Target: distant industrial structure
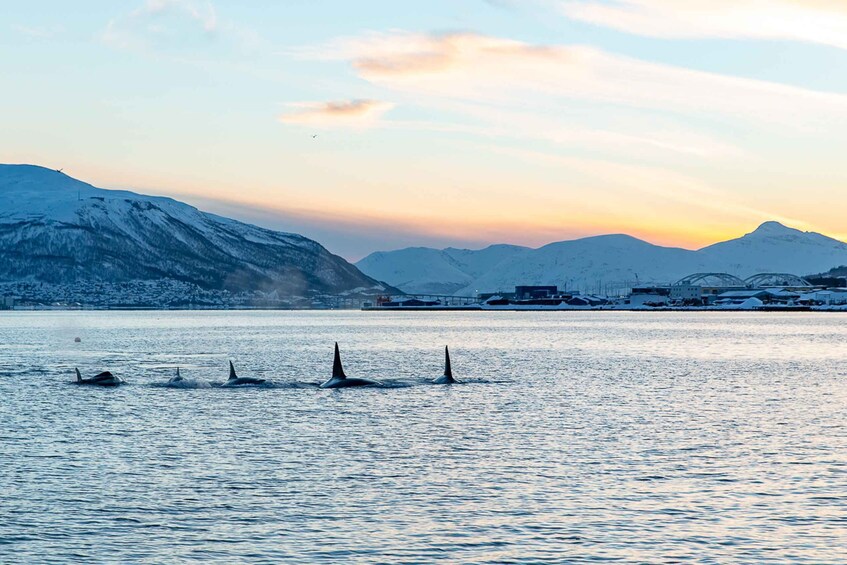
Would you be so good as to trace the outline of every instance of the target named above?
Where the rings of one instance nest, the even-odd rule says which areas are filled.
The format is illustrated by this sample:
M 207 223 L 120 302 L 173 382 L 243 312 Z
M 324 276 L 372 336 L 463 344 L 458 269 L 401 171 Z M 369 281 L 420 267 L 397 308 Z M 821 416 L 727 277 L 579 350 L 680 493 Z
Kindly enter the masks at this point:
M 760 273 L 743 280 L 736 276 L 726 273 L 693 273 L 669 285 L 658 285 L 634 288 L 624 302 L 633 307 L 652 306 L 704 306 L 762 308 L 766 309 L 770 306 L 800 308 L 815 306 L 831 306 L 847 304 L 847 288 L 826 288 L 814 285 L 802 277 L 788 273 Z
M 564 290 L 555 285 L 517 285 L 512 292 L 481 293 L 475 297 L 465 297 L 430 295 L 407 295 L 395 298 L 381 297 L 376 304 L 366 304 L 365 309 L 425 310 L 458 309 L 512 309 L 516 310 L 573 309 L 638 309 L 661 308 L 689 309 L 693 308 L 754 310 L 808 310 L 814 308 L 847 309 L 847 288 L 828 288 L 814 285 L 802 277 L 787 273 L 760 273 L 744 279 L 727 273 L 710 272 L 691 274 L 671 284 L 632 285 L 628 293 L 618 296 L 606 296 Z

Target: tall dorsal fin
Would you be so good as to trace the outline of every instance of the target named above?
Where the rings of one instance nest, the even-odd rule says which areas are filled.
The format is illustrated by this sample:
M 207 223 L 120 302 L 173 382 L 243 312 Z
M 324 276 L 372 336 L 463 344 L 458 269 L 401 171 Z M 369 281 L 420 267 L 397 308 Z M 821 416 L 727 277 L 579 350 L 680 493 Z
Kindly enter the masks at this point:
M 444 375 L 452 379 L 453 377 L 450 358 L 448 346 L 445 346 L 445 364 Z
M 338 344 L 336 341 L 335 346 L 334 357 L 332 375 L 332 379 L 337 379 L 342 380 L 347 378 L 344 372 L 340 357 Z
M 81 382 L 82 381 L 82 377 L 80 372 L 78 368 L 75 368 L 76 375 L 77 379 L 77 382 Z
M 229 365 L 230 369 L 229 378 L 231 380 L 238 378 L 237 377 L 232 361 L 229 361 Z
M 180 374 L 180 370 L 178 366 L 176 369 L 176 377 L 180 377 L 181 376 Z

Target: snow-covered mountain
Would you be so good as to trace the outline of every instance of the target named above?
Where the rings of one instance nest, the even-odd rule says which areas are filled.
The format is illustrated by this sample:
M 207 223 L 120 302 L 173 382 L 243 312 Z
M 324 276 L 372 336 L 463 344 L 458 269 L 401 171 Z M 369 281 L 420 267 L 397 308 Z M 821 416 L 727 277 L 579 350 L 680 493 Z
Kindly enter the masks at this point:
M 530 250 L 524 247 L 508 245 L 493 245 L 481 250 L 473 250 L 449 248 L 441 250 L 421 247 L 408 248 L 398 251 L 372 253 L 356 264 L 360 270 L 379 280 L 393 280 L 392 285 L 406 292 L 418 294 L 451 294 L 473 283 L 475 279 L 498 269 L 499 265 L 521 256 Z
M 844 264 L 847 259 L 847 244 L 816 232 L 805 232 L 787 227 L 777 222 L 766 222 L 753 232 L 740 238 L 714 244 L 703 249 L 698 252 L 708 263 L 714 265 L 715 269 L 745 277 L 761 272 L 782 272 L 803 275 L 825 271 L 836 266 Z
M 497 262 L 474 262 L 474 254 L 487 254 L 490 248 L 478 251 L 449 249 L 441 250 L 418 248 L 371 254 L 357 264 L 363 272 L 411 293 L 429 292 L 440 284 L 460 295 L 473 295 L 479 292 L 511 291 L 516 285 L 551 285 L 594 292 L 615 291 L 633 284 L 669 283 L 696 272 L 725 272 L 744 278 L 759 272 L 786 272 L 800 275 L 825 271 L 837 265 L 847 264 L 847 244 L 817 233 L 799 231 L 775 222 L 766 222 L 754 231 L 739 238 L 709 246 L 696 251 L 658 246 L 626 235 L 609 235 L 552 243 L 537 249 L 506 247 L 512 250 Z M 480 268 L 474 272 L 446 259 L 458 255 L 465 258 L 464 265 L 473 264 Z M 448 273 L 445 264 L 451 267 Z
M 482 292 L 511 291 L 518 284 L 541 285 L 557 285 L 562 288 L 577 289 L 602 293 L 609 284 L 622 288 L 634 281 L 646 282 L 672 279 L 680 271 L 682 276 L 688 273 L 701 270 L 696 255 L 684 249 L 660 247 L 627 235 L 606 235 L 548 244 L 481 276 L 470 285 L 461 290 L 461 294 L 472 295 L 477 290 Z
M 61 284 L 90 280 L 108 282 L 170 279 L 192 283 L 202 288 L 238 291 L 262 290 L 284 296 L 306 296 L 316 293 L 340 293 L 360 289 L 380 290 L 383 286 L 316 242 L 299 235 L 273 231 L 200 211 L 193 207 L 169 198 L 146 196 L 125 191 L 100 189 L 56 171 L 29 165 L 0 165 L 0 281 L 28 281 Z

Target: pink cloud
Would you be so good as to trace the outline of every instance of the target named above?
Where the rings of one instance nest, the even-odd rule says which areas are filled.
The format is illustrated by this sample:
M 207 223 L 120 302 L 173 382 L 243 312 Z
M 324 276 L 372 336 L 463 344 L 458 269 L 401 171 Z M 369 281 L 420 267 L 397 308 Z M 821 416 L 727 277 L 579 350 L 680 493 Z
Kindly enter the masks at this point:
M 382 115 L 394 106 L 390 103 L 372 100 L 356 99 L 357 100 L 321 102 L 307 102 L 290 104 L 292 111 L 283 114 L 280 118 L 281 122 L 289 124 L 306 124 L 322 126 L 332 126 L 336 125 L 349 126 L 368 126 L 376 122 Z
M 599 2 L 595 0 L 567 0 L 560 3 L 562 13 L 570 18 L 639 35 L 676 39 L 687 38 L 730 38 L 798 41 L 828 45 L 847 50 L 847 3 L 841 0 L 619 0 L 612 2 Z

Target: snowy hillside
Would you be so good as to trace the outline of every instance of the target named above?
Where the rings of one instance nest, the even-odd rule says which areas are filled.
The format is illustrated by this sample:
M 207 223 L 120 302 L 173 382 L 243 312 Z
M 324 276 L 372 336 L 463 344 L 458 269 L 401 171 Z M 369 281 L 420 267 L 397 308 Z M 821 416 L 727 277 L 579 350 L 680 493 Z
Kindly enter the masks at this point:
M 319 244 L 299 235 L 272 231 L 207 213 L 169 198 L 143 196 L 130 192 L 99 189 L 56 171 L 29 165 L 0 165 L 0 281 L 28 281 L 61 284 L 90 280 L 105 282 L 170 279 L 192 283 L 204 288 L 235 291 L 260 290 L 286 296 L 303 296 L 314 293 L 338 293 L 365 288 L 380 289 L 379 283 L 363 274 L 345 260 L 330 253 Z
M 479 277 L 495 269 L 502 263 L 529 251 L 527 248 L 508 245 L 494 245 L 482 250 L 475 251 L 451 248 L 441 250 L 419 247 L 405 249 L 397 251 L 373 253 L 355 264 L 359 269 L 378 280 L 393 280 L 392 285 L 406 292 L 420 294 L 452 294 L 470 284 Z
M 670 283 L 694 272 L 727 272 L 743 278 L 759 272 L 787 272 L 801 275 L 825 271 L 837 265 L 847 264 L 847 244 L 819 234 L 792 229 L 775 222 L 766 222 L 755 231 L 740 238 L 716 244 L 697 251 L 657 246 L 626 235 L 608 235 L 554 243 L 535 249 L 500 246 L 511 249 L 500 261 L 474 263 L 474 257 L 490 249 L 477 251 L 448 249 L 440 250 L 421 248 L 374 254 L 357 263 L 363 272 L 413 293 L 443 285 L 454 289 L 457 295 L 473 295 L 479 292 L 511 291 L 518 284 L 540 285 L 549 284 L 573 290 L 615 293 L 633 284 Z M 475 264 L 482 268 L 472 274 L 469 269 L 456 268 L 450 257 L 464 257 L 464 264 Z M 446 265 L 451 265 L 450 277 L 443 275 Z M 463 288 L 458 285 L 467 280 Z
M 457 266 L 474 278 L 477 278 L 488 272 L 495 269 L 505 261 L 509 261 L 522 256 L 531 250 L 526 247 L 502 244 L 490 246 L 478 251 L 471 251 L 464 249 L 448 248 L 443 251 Z
M 766 222 L 753 232 L 740 238 L 712 245 L 698 251 L 717 271 L 733 273 L 744 278 L 759 272 L 785 272 L 803 275 L 825 271 L 836 266 L 844 264 L 847 259 L 847 244 L 814 232 L 805 232 L 784 226 L 777 222 Z
M 510 291 L 518 284 L 541 285 L 557 285 L 563 288 L 576 289 L 604 293 L 609 285 L 621 287 L 637 282 L 646 283 L 674 278 L 681 269 L 683 275 L 700 269 L 696 253 L 682 249 L 656 246 L 627 235 L 607 235 L 549 244 L 533 251 L 483 275 L 459 292 L 464 295 L 472 295 L 478 289 L 483 292 Z

